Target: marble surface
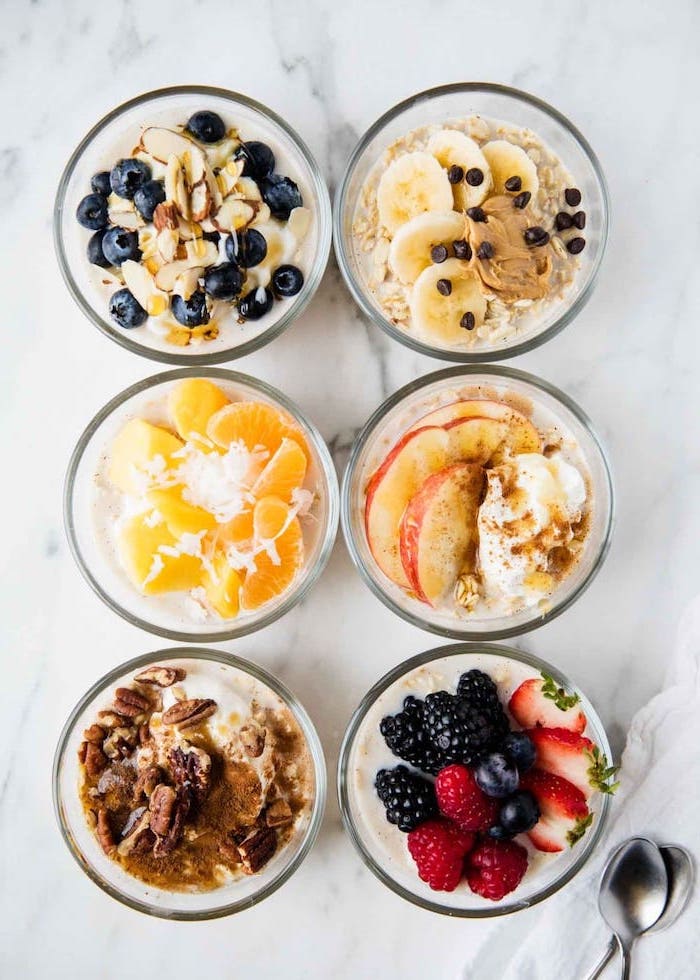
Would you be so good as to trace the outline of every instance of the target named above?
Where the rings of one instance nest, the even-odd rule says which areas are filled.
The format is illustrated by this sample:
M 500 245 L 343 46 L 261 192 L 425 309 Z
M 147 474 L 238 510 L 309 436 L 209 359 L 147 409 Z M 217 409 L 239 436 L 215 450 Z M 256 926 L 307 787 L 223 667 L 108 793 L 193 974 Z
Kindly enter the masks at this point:
M 562 618 L 516 642 L 569 671 L 591 696 L 619 748 L 631 716 L 661 685 L 670 637 L 684 602 L 699 588 L 700 420 L 697 189 L 700 154 L 688 99 L 700 82 L 696 49 L 699 10 L 693 0 L 675 0 L 672 8 L 624 0 L 611 4 L 417 2 L 221 3 L 205 0 L 165 5 L 23 2 L 5 4 L 0 55 L 3 125 L 0 137 L 2 316 L 2 444 L 6 446 L 3 491 L 2 683 L 0 917 L 0 973 L 3 977 L 120 979 L 136 965 L 138 975 L 321 978 L 458 978 L 467 952 L 485 937 L 483 924 L 432 917 L 394 897 L 364 868 L 343 832 L 332 794 L 318 845 L 293 880 L 261 906 L 231 919 L 196 926 L 152 920 L 116 905 L 81 874 L 57 834 L 50 799 L 50 762 L 62 720 L 87 686 L 117 662 L 166 644 L 118 620 L 87 588 L 69 554 L 61 526 L 61 485 L 69 453 L 85 422 L 110 396 L 158 367 L 111 344 L 84 320 L 60 280 L 51 243 L 51 211 L 57 178 L 73 146 L 94 121 L 122 100 L 149 88 L 190 81 L 240 89 L 272 106 L 304 134 L 333 186 L 357 137 L 384 109 L 417 90 L 449 80 L 488 79 L 522 87 L 552 102 L 582 129 L 599 155 L 608 177 L 613 205 L 612 235 L 597 290 L 579 320 L 544 348 L 511 362 L 561 385 L 591 414 L 611 453 L 617 486 L 618 522 L 610 559 L 589 591 Z M 225 646 L 277 672 L 299 695 L 319 727 L 332 775 L 343 728 L 366 687 L 397 662 L 439 642 L 396 619 L 361 584 L 340 538 L 326 573 L 304 605 L 259 635 Z M 359 317 L 332 262 L 320 290 L 306 314 L 280 340 L 236 365 L 283 388 L 319 424 L 341 471 L 354 433 L 385 396 L 407 381 L 442 365 L 400 347 Z M 537 908 L 499 926 L 499 943 L 508 945 L 541 913 Z M 482 980 L 498 975 L 488 951 L 471 977 Z M 544 962 L 535 979 L 550 977 Z

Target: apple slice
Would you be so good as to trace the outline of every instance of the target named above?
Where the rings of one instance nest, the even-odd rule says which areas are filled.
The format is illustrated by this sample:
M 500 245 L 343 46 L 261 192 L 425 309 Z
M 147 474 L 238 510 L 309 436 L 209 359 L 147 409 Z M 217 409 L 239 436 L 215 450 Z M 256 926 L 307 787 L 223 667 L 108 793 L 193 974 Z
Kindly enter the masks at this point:
M 409 503 L 402 518 L 400 530 L 400 555 L 404 571 L 418 598 L 434 606 L 454 585 L 460 572 L 475 560 L 477 539 L 477 512 L 483 496 L 484 470 L 479 464 L 460 462 L 447 467 L 429 477 Z
M 456 420 L 476 417 L 493 419 L 506 422 L 512 431 L 511 440 L 514 452 L 541 452 L 541 439 L 535 426 L 525 415 L 508 405 L 491 399 L 468 399 L 454 402 L 432 411 L 418 421 L 413 428 L 423 427 L 427 425 L 448 425 Z
M 507 441 L 510 432 L 507 423 L 493 419 L 472 417 L 455 419 L 444 426 L 448 435 L 451 460 L 485 465 Z
M 430 475 L 444 469 L 449 462 L 448 453 L 449 436 L 443 427 L 425 427 L 405 434 L 392 449 L 369 481 L 366 492 L 365 525 L 368 543 L 374 559 L 385 575 L 402 588 L 411 588 L 401 562 L 399 544 L 399 528 L 406 506 Z

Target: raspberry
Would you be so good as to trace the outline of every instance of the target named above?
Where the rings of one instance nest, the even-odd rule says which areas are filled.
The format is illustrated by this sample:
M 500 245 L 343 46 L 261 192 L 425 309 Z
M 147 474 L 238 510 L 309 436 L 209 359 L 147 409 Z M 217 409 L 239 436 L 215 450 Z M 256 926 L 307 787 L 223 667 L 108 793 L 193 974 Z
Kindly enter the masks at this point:
M 466 877 L 472 891 L 490 900 L 497 901 L 514 890 L 523 878 L 528 864 L 528 857 L 526 849 L 513 841 L 505 841 L 483 840 L 471 851 L 465 863 Z
M 375 788 L 378 796 L 385 807 L 387 820 L 404 832 L 409 832 L 422 823 L 437 814 L 437 806 L 433 784 L 405 766 L 400 765 L 391 770 L 381 769 L 375 777 Z
M 498 821 L 499 801 L 484 794 L 477 784 L 471 771 L 462 765 L 454 764 L 443 769 L 437 776 L 435 787 L 439 809 L 447 817 L 452 820 L 462 829 L 468 831 L 486 831 Z
M 508 731 L 508 723 L 500 704 L 484 704 L 480 692 L 472 703 L 471 696 L 464 697 L 443 691 L 433 692 L 426 697 L 423 708 L 424 727 L 432 744 L 442 755 L 447 763 L 460 763 L 469 764 L 476 761 L 480 755 L 496 747 Z
M 404 701 L 403 710 L 395 715 L 387 715 L 381 720 L 380 731 L 393 754 L 423 771 L 434 775 L 447 764 L 439 751 L 430 742 L 423 726 L 423 701 L 409 694 Z
M 408 849 L 418 869 L 419 877 L 428 884 L 431 889 L 443 891 L 454 891 L 462 876 L 464 857 L 474 844 L 474 835 L 463 831 L 441 819 L 434 819 L 426 822 L 409 833 L 407 840 Z

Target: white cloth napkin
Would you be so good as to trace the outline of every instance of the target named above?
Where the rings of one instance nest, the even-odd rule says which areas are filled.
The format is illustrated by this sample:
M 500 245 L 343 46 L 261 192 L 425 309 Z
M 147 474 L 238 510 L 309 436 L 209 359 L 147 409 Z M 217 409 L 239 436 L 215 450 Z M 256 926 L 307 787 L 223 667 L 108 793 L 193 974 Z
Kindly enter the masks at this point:
M 700 595 L 693 600 L 681 618 L 676 649 L 667 671 L 664 689 L 636 714 L 630 728 L 622 760 L 622 783 L 616 797 L 608 832 L 595 857 L 576 879 L 542 905 L 502 920 L 489 930 L 481 947 L 470 955 L 463 974 L 464 980 L 583 980 L 597 963 L 611 934 L 597 911 L 598 885 L 605 861 L 617 844 L 631 836 L 647 836 L 659 843 L 678 843 L 689 849 L 696 859 L 700 853 Z M 696 897 L 692 895 L 687 909 L 669 930 L 640 939 L 634 948 L 632 971 L 635 980 L 696 980 L 700 977 L 700 935 Z M 619 975 L 619 958 L 609 964 L 603 975 L 607 979 Z

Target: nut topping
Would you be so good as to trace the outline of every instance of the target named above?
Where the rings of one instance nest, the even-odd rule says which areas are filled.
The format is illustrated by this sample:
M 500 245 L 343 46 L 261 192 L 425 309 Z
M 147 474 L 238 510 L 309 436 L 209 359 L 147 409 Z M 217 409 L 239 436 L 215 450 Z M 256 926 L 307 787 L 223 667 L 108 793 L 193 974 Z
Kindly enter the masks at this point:
M 105 731 L 99 724 L 93 724 L 83 732 L 83 736 L 86 741 L 101 746 L 105 736 Z
M 265 814 L 266 823 L 268 827 L 275 827 L 284 825 L 290 822 L 293 816 L 292 811 L 286 800 L 281 798 L 272 802 L 267 808 Z
M 100 843 L 105 854 L 110 855 L 113 853 L 116 846 L 110 825 L 108 815 L 106 809 L 100 808 L 97 815 L 97 835 Z
M 239 855 L 245 872 L 249 874 L 253 874 L 260 870 L 270 859 L 275 852 L 277 845 L 277 836 L 275 831 L 268 827 L 253 830 L 238 846 Z
M 101 726 L 108 729 L 127 726 L 130 719 L 125 716 L 110 710 L 103 710 L 98 712 L 98 718 Z
M 128 718 L 133 718 L 148 711 L 150 707 L 150 703 L 147 697 L 139 692 L 130 688 L 121 687 L 116 690 L 115 695 L 114 707 L 117 713 L 124 715 Z
M 133 798 L 134 802 L 138 802 L 143 794 L 150 798 L 162 777 L 162 773 L 160 769 L 157 765 L 150 765 L 139 773 L 133 789 Z
M 88 776 L 92 779 L 97 778 L 107 764 L 107 758 L 101 747 L 92 742 L 86 742 L 85 765 Z
M 179 228 L 179 216 L 176 206 L 171 202 L 167 201 L 158 204 L 155 209 L 153 219 L 154 226 L 158 232 L 162 231 L 166 229 L 175 230 Z
M 240 730 L 240 738 L 244 749 L 249 757 L 254 758 L 261 756 L 264 750 L 266 737 L 267 732 L 265 728 L 254 722 L 242 726 Z
M 155 685 L 162 688 L 170 687 L 175 683 L 183 680 L 186 676 L 186 671 L 181 668 L 153 665 L 141 671 L 135 675 L 135 680 L 142 684 Z
M 158 837 L 154 847 L 154 856 L 159 857 L 168 854 L 177 846 L 183 836 L 185 823 L 190 807 L 189 794 L 179 789 L 174 800 L 168 811 L 169 817 L 169 828 L 166 834 Z M 153 815 L 150 822 L 153 829 Z
M 151 812 L 150 827 L 158 836 L 165 836 L 170 829 L 176 798 L 176 792 L 172 787 L 161 783 L 154 788 L 150 799 L 149 808 Z
M 144 853 L 152 849 L 156 841 L 155 835 L 150 828 L 151 815 L 145 807 L 141 807 L 130 814 L 122 834 L 122 839 L 117 849 L 120 856 L 126 856 L 135 853 Z
M 178 746 L 170 752 L 169 761 L 172 767 L 173 778 L 177 787 L 187 791 L 198 805 L 201 805 L 209 792 L 211 772 L 211 758 L 205 751 L 197 747 L 191 746 L 186 750 Z
M 178 702 L 167 709 L 162 716 L 163 724 L 174 725 L 181 729 L 197 725 L 213 714 L 217 708 L 216 702 L 211 699 L 187 699 Z
M 132 727 L 123 727 L 114 729 L 105 741 L 103 747 L 105 753 L 109 758 L 114 759 L 120 757 L 126 758 L 132 753 L 137 743 L 137 735 L 136 730 Z

